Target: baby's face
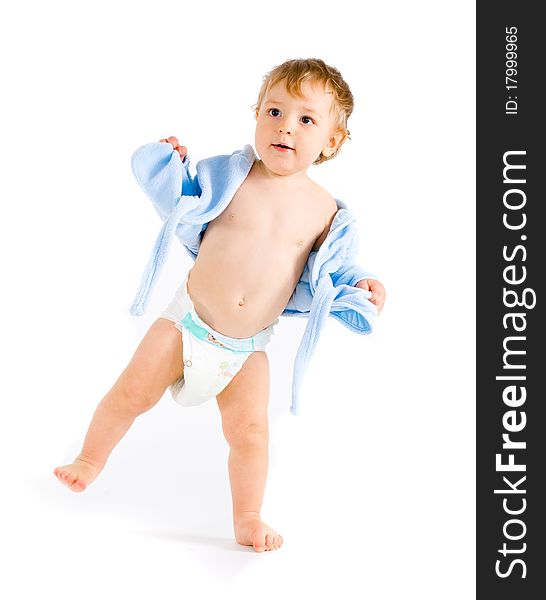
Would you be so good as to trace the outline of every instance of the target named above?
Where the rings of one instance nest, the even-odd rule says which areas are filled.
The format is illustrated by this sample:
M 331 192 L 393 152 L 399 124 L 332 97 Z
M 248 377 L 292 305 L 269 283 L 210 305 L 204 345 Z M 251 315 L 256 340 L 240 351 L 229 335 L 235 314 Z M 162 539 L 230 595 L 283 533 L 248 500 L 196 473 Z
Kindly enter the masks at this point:
M 270 89 L 256 113 L 257 119 L 255 137 L 256 151 L 265 165 L 273 172 L 279 175 L 290 175 L 306 170 L 321 154 L 330 155 L 346 136 L 341 132 L 336 133 L 334 113 L 330 111 L 332 104 L 332 94 L 326 91 L 322 84 L 305 82 L 301 85 L 302 97 L 291 95 L 286 89 L 283 81 L 276 84 Z M 289 148 L 278 147 L 282 143 Z

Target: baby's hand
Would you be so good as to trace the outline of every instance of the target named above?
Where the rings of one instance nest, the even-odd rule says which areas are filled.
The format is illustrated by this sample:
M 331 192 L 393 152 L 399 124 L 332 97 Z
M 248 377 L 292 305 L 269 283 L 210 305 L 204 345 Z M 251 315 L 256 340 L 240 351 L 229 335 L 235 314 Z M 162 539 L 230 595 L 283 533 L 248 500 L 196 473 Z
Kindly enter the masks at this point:
M 378 314 L 380 313 L 383 307 L 385 300 L 386 296 L 386 292 L 384 286 L 378 280 L 370 279 L 366 279 L 358 282 L 355 287 L 368 291 L 372 292 L 372 296 L 370 297 L 369 301 L 376 305 L 378 310 Z
M 181 160 L 185 160 L 184 159 L 187 153 L 187 148 L 183 146 L 180 146 L 178 141 L 176 137 L 172 136 L 169 136 L 171 137 L 161 139 L 160 142 L 164 142 L 169 143 L 173 146 L 173 149 L 177 151 L 179 153 Z

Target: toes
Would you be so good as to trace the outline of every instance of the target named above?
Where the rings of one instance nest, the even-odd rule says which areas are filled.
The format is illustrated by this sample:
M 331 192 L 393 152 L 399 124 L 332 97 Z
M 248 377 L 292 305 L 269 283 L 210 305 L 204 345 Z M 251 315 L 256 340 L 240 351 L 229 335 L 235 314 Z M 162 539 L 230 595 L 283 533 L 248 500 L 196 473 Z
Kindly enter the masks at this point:
M 57 467 L 54 471 L 54 475 L 57 477 L 60 482 L 68 487 L 74 491 L 79 492 L 83 491 L 86 487 L 85 483 L 81 481 L 77 475 L 61 467 Z
M 67 473 L 63 468 L 59 467 L 58 467 L 54 470 L 54 474 L 62 483 L 66 483 L 66 477 Z
M 265 537 L 265 551 L 275 550 L 281 547 L 283 542 L 283 537 L 276 533 L 268 533 Z
M 266 550 L 266 537 L 268 536 L 264 536 L 262 532 L 261 532 L 254 536 L 253 542 L 253 546 L 254 550 L 258 552 L 262 552 Z
M 281 547 L 284 539 L 278 533 L 263 523 L 258 523 L 251 534 L 252 546 L 256 552 L 261 552 L 275 550 Z
M 72 473 L 70 472 L 66 472 L 65 477 L 65 479 L 68 485 L 71 486 L 77 481 L 78 477 Z
M 85 490 L 86 486 L 87 485 L 77 478 L 76 479 L 70 486 L 73 491 L 80 492 L 84 490 Z
M 72 473 L 68 472 L 66 476 L 66 484 L 74 491 L 78 492 L 82 491 L 86 488 L 86 484 L 80 480 L 78 476 Z

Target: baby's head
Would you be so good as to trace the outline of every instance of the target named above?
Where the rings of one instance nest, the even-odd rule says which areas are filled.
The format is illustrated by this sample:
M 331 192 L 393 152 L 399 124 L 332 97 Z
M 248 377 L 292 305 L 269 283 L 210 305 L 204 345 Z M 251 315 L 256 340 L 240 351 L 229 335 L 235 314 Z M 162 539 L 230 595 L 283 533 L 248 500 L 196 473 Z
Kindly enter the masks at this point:
M 348 137 L 347 121 L 353 110 L 353 96 L 348 86 L 337 69 L 327 65 L 321 59 L 294 59 L 277 66 L 265 75 L 254 110 L 257 118 L 256 139 L 257 150 L 264 161 L 262 154 L 269 152 L 275 162 L 279 158 L 286 167 L 291 162 L 295 164 L 296 157 L 290 154 L 297 154 L 298 166 L 319 164 L 336 156 L 341 146 Z M 283 143 L 293 148 L 293 152 L 289 150 L 270 146 L 276 143 Z

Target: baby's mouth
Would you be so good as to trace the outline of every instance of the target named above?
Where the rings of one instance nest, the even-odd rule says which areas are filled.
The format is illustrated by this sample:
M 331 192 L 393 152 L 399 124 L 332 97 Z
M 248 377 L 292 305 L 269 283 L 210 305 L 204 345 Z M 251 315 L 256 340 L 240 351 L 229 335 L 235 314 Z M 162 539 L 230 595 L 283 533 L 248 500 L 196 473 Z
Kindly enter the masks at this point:
M 278 150 L 282 150 L 286 151 L 289 150 L 293 150 L 295 149 L 291 147 L 284 144 L 272 144 L 274 147 L 280 149 Z

